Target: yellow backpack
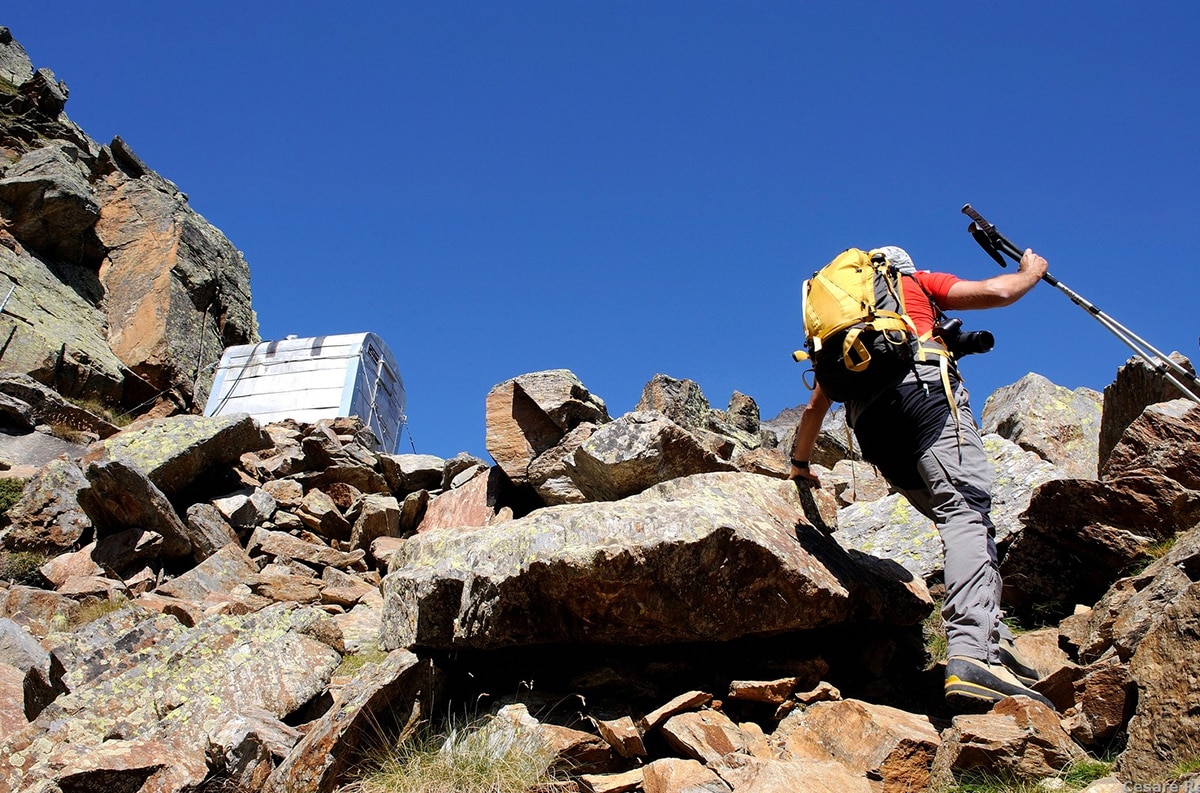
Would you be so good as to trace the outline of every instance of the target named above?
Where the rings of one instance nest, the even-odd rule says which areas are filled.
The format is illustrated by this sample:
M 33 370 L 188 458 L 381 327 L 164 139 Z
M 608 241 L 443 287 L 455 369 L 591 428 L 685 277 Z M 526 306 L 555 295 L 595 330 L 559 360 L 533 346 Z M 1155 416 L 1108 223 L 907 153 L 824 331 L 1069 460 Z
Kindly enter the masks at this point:
M 827 396 L 836 401 L 862 398 L 901 378 L 921 351 L 917 330 L 905 311 L 901 275 L 882 252 L 850 248 L 815 273 L 803 286 L 803 313 L 806 336 L 806 350 L 792 354 L 797 361 L 811 360 L 816 381 Z

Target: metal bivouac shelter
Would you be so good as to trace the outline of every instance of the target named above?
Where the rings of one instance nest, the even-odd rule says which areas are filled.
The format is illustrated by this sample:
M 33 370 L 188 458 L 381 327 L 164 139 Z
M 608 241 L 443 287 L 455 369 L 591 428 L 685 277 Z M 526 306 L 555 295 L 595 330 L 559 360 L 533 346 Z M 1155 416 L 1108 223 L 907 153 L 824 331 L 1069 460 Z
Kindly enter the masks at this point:
M 331 418 L 357 416 L 374 431 L 383 452 L 395 453 L 405 419 L 406 395 L 394 356 L 379 335 L 366 333 L 295 338 L 229 347 L 224 351 L 215 372 L 213 384 L 204 413 L 207 417 L 247 413 L 263 424 L 289 419 L 309 423 Z

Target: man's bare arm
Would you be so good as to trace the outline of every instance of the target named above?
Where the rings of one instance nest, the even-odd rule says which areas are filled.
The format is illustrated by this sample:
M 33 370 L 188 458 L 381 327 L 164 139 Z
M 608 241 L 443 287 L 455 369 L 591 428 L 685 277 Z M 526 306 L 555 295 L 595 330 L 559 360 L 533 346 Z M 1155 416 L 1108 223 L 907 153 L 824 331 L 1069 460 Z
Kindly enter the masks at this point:
M 790 459 L 807 463 L 824 419 L 831 405 L 831 401 L 817 384 L 797 426 Z M 796 466 L 793 462 L 789 479 L 803 478 L 816 482 L 817 478 L 807 466 Z
M 958 281 L 948 289 L 945 310 L 987 309 L 1010 305 L 1028 293 L 1048 270 L 1047 260 L 1027 249 L 1022 257 L 1016 273 L 1005 273 L 980 281 Z

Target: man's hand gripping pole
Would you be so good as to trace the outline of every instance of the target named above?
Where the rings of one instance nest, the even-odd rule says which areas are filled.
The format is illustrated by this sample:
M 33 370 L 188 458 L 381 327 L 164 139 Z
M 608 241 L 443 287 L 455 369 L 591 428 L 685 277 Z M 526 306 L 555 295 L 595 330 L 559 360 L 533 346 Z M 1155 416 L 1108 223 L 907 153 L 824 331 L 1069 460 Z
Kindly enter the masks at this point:
M 1109 316 L 1047 272 L 1041 278 L 1062 292 L 1074 303 L 1088 312 L 1158 373 L 1178 388 L 1184 396 L 1200 405 L 1200 379 L 1195 375 Z M 972 218 L 968 230 L 983 249 L 1002 267 L 1007 267 L 1004 255 L 1019 263 L 1024 251 L 1005 237 L 968 203 L 963 206 L 962 212 Z

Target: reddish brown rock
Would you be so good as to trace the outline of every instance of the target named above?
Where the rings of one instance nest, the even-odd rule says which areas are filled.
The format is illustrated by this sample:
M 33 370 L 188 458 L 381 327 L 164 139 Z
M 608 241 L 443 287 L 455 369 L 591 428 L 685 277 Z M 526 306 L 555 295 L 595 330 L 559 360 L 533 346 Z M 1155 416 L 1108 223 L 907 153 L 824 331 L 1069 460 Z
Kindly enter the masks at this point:
M 550 370 L 525 374 L 497 385 L 489 393 L 486 400 L 486 448 L 496 463 L 515 484 L 527 483 L 529 465 L 540 455 L 558 444 L 568 432 L 584 422 L 602 424 L 609 420 L 604 402 L 590 393 L 573 373 L 567 370 Z
M 489 525 L 497 518 L 497 512 L 493 505 L 495 501 L 495 478 L 485 473 L 480 473 L 458 487 L 440 494 L 429 503 L 417 529 L 422 533 L 437 529 L 477 528 Z
M 1043 704 L 1024 697 L 1009 697 L 996 704 L 988 714 L 955 716 L 950 728 L 942 734 L 942 743 L 937 752 L 933 765 L 933 778 L 936 783 L 950 780 L 952 772 L 979 769 L 997 776 L 1038 777 L 1051 776 L 1087 756 L 1063 729 L 1056 714 Z
M 726 783 L 739 793 L 779 793 L 783 791 L 826 791 L 833 793 L 872 793 L 873 787 L 867 779 L 854 773 L 841 764 L 834 761 L 796 760 L 792 761 L 751 757 L 733 754 L 729 756 L 715 769 Z
M 704 793 L 716 793 L 733 790 L 717 774 L 696 760 L 673 758 L 662 758 L 649 763 L 643 770 L 643 788 L 646 793 L 685 793 L 685 791 L 704 791 Z
M 1101 471 L 1105 468 L 1110 454 L 1125 432 L 1126 428 L 1139 417 L 1147 406 L 1178 399 L 1182 396 L 1177 388 L 1139 357 L 1129 359 L 1118 371 L 1113 382 L 1104 388 L 1104 399 L 1099 440 L 1099 460 Z M 1186 370 L 1195 372 L 1187 358 L 1175 351 L 1170 357 Z
M 386 723 L 402 726 L 412 715 L 429 712 L 431 699 L 436 695 L 439 683 L 432 666 L 404 649 L 391 652 L 383 662 L 365 667 L 344 690 L 338 703 L 310 728 L 302 739 L 272 773 L 264 789 L 265 793 L 329 793 L 339 781 L 339 775 L 368 748 L 371 731 Z
M 777 728 L 771 740 L 784 757 L 794 756 L 822 760 L 822 753 L 864 778 L 882 780 L 882 790 L 888 793 L 927 789 L 930 781 L 930 768 L 941 741 L 928 717 L 857 700 L 817 703 L 789 715 Z
M 730 753 L 753 754 L 750 750 L 755 743 L 754 737 L 719 711 L 707 709 L 698 711 L 683 713 L 672 717 L 663 724 L 660 731 L 672 747 L 683 755 L 707 764 L 716 763 Z
M 627 758 L 645 757 L 647 753 L 642 738 L 631 717 L 625 716 L 617 719 L 607 720 L 594 719 L 593 722 L 603 739 L 621 756 Z
M 1191 660 L 1200 656 L 1200 583 L 1191 583 L 1164 608 L 1161 618 L 1147 633 L 1137 646 L 1129 665 L 1129 672 L 1138 689 L 1136 710 L 1128 725 L 1128 741 L 1118 763 L 1118 775 L 1125 779 L 1157 779 L 1169 776 L 1182 764 L 1200 756 L 1200 713 L 1194 705 L 1200 701 L 1200 676 Z

